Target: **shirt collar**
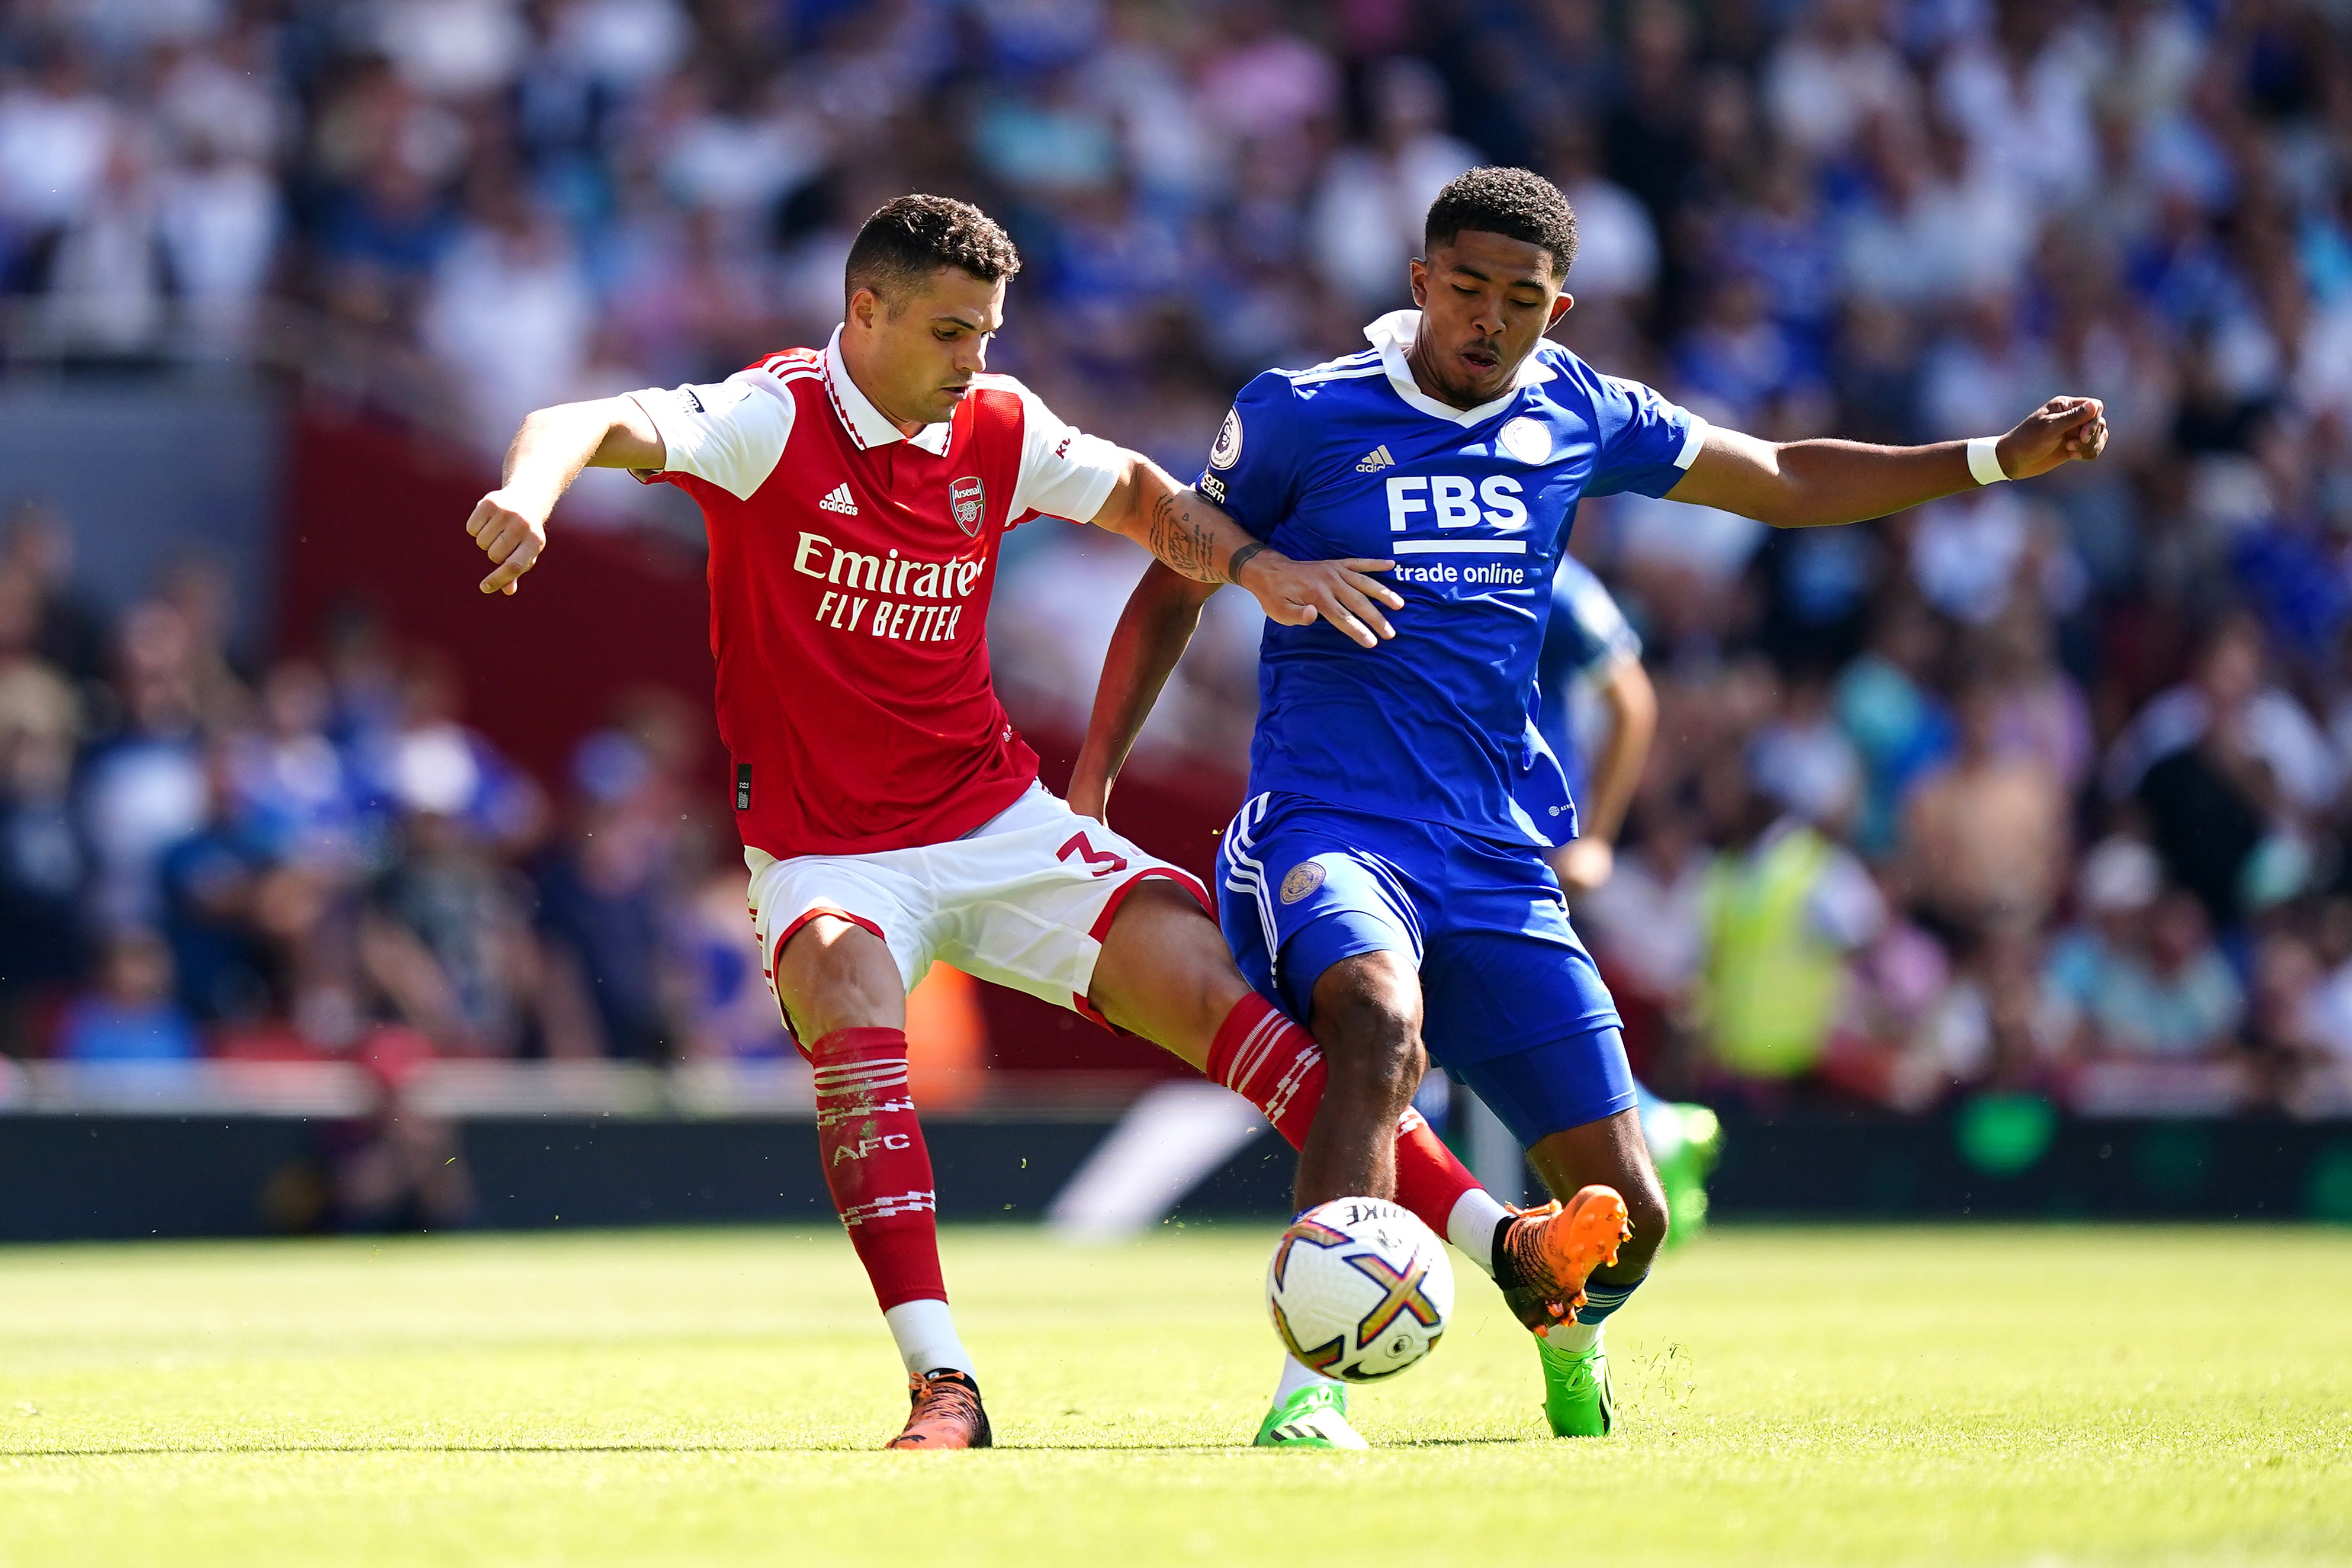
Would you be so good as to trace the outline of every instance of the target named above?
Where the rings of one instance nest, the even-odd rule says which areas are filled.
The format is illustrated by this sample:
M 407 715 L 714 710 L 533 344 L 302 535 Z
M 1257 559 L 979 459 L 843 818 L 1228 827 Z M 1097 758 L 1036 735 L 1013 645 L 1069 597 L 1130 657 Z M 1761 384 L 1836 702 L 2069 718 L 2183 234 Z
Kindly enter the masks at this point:
M 1400 310 L 1382 316 L 1367 325 L 1363 333 L 1378 352 L 1391 386 L 1408 405 L 1432 416 L 1470 427 L 1505 411 L 1523 389 L 1551 379 L 1554 373 L 1543 361 L 1540 347 L 1530 353 L 1518 368 L 1511 389 L 1496 399 L 1470 409 L 1461 409 L 1429 396 L 1421 390 L 1405 358 L 1416 337 L 1423 315 L 1418 310 Z
M 903 436 L 895 424 L 877 408 L 850 374 L 841 353 L 842 329 L 837 325 L 823 356 L 824 381 L 833 407 L 860 450 L 871 450 L 901 440 L 936 457 L 946 452 L 952 434 L 951 421 L 929 424 L 911 437 Z

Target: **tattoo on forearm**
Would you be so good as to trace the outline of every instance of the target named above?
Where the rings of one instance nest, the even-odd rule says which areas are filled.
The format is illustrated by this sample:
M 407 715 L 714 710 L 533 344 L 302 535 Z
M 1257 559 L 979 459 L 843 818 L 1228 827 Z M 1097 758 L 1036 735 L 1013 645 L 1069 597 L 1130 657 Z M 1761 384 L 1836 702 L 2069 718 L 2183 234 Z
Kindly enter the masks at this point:
M 1257 554 L 1268 549 L 1268 545 L 1261 542 L 1251 542 L 1235 549 L 1230 557 L 1223 575 L 1224 581 L 1237 584 L 1240 573 L 1244 565 Z
M 1213 567 L 1213 537 L 1206 527 L 1195 520 L 1177 495 L 1163 492 L 1153 500 L 1147 541 L 1151 552 L 1172 570 L 1196 581 L 1213 582 L 1219 580 Z

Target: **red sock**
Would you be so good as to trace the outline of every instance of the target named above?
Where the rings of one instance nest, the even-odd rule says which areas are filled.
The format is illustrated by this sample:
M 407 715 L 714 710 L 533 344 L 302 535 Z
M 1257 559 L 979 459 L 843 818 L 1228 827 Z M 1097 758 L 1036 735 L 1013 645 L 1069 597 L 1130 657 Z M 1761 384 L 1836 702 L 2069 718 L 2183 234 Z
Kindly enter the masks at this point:
M 1440 1237 L 1450 1238 L 1450 1224 L 1455 1206 L 1464 1194 L 1478 1188 L 1478 1182 L 1417 1110 L 1409 1107 L 1401 1119 L 1396 1152 L 1396 1201 L 1428 1225 Z
M 1210 1049 L 1208 1076 L 1257 1105 L 1276 1131 L 1294 1149 L 1302 1146 L 1325 1089 L 1327 1068 L 1313 1037 L 1255 993 L 1242 998 L 1221 1026 Z M 1455 1203 L 1478 1184 L 1417 1111 L 1409 1108 L 1400 1121 L 1396 1152 L 1397 1202 L 1444 1237 Z
M 850 1027 L 818 1038 L 809 1051 L 814 1072 L 820 1153 L 829 1191 L 884 1311 L 912 1300 L 947 1300 L 936 1241 L 936 1200 L 932 1168 L 908 1089 L 908 1042 L 903 1030 Z

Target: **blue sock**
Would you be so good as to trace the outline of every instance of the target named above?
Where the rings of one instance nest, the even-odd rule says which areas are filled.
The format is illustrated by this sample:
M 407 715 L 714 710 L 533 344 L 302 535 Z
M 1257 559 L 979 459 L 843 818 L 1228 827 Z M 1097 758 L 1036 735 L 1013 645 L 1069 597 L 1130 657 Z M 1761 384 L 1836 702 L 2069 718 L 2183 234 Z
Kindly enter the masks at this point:
M 1618 1285 L 1589 1280 L 1585 1288 L 1586 1303 L 1576 1311 L 1574 1323 L 1558 1325 L 1545 1333 L 1546 1342 L 1553 1348 L 1573 1353 L 1587 1350 L 1599 1340 L 1603 1323 L 1629 1299 L 1642 1282 L 1637 1280 L 1630 1284 Z

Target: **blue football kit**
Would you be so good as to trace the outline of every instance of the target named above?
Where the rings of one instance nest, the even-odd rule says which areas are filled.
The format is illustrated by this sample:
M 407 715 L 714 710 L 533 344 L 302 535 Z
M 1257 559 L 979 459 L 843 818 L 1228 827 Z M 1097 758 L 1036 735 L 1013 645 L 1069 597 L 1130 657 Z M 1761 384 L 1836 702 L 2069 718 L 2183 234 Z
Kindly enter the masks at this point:
M 1561 763 L 1572 801 L 1585 797 L 1589 769 L 1576 742 L 1572 696 L 1582 682 L 1598 678 L 1621 661 L 1642 657 L 1642 641 L 1602 582 L 1576 557 L 1563 553 L 1553 578 L 1551 610 L 1543 634 L 1538 663 L 1536 718 L 1538 731 Z
M 1433 1058 L 1481 1095 L 1523 1143 L 1632 1108 L 1636 1100 L 1613 1003 L 1573 928 L 1546 851 L 1574 836 L 1575 815 L 1565 771 L 1538 724 L 1538 669 L 1568 532 L 1580 497 L 1670 490 L 1698 454 L 1705 423 L 1643 385 L 1600 374 L 1562 346 L 1542 342 L 1502 397 L 1459 410 L 1421 393 L 1405 362 L 1420 313 L 1401 310 L 1367 328 L 1372 349 L 1300 372 L 1267 371 L 1244 386 L 1218 437 L 1198 487 L 1255 535 L 1296 559 L 1389 558 L 1405 607 L 1391 616 L 1396 637 L 1367 650 L 1325 624 L 1265 626 L 1249 794 L 1221 849 L 1220 918 L 1243 973 L 1265 996 L 1304 1020 L 1317 979 L 1333 963 L 1374 950 L 1411 954 L 1424 989 L 1423 1037 Z

